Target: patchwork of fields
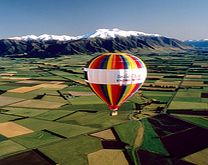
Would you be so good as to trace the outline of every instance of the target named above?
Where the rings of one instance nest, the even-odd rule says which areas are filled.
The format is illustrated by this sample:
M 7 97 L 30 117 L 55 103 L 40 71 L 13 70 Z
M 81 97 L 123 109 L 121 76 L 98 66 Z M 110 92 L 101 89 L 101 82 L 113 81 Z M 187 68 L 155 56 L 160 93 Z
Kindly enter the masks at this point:
M 148 69 L 148 76 L 142 88 L 127 102 L 120 107 L 118 116 L 109 116 L 108 108 L 98 97 L 93 94 L 84 81 L 83 68 L 87 61 L 95 56 L 86 55 L 66 56 L 55 58 L 42 59 L 30 58 L 16 58 L 0 58 L 0 165 L 14 164 L 17 160 L 23 165 L 52 165 L 56 164 L 65 165 L 79 165 L 88 164 L 92 165 L 127 164 L 139 164 L 143 165 L 156 164 L 202 164 L 206 161 L 203 154 L 207 154 L 208 144 L 208 56 L 198 55 L 194 52 L 175 54 L 153 54 L 141 56 Z

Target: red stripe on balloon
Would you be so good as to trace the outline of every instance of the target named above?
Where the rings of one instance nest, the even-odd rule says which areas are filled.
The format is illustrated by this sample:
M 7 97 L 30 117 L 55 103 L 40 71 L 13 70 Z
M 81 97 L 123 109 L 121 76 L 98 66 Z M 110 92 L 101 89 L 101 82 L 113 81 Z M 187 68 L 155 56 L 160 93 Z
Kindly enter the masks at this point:
M 111 69 L 124 69 L 124 64 L 122 58 L 120 57 L 121 56 L 116 54 L 115 56 L 115 60 L 113 61 L 114 65 L 113 63 L 113 68 Z
M 100 69 L 100 64 L 101 64 L 103 60 L 107 55 L 102 55 L 94 59 L 90 65 L 89 66 L 90 69 Z
M 113 105 L 117 105 L 118 102 L 122 93 L 121 93 L 123 86 L 117 85 L 111 85 L 111 92 Z
M 96 84 L 90 83 L 91 88 L 98 97 L 99 97 L 105 102 L 109 105 L 111 104 L 109 103 L 101 88 L 101 85 L 100 84 Z

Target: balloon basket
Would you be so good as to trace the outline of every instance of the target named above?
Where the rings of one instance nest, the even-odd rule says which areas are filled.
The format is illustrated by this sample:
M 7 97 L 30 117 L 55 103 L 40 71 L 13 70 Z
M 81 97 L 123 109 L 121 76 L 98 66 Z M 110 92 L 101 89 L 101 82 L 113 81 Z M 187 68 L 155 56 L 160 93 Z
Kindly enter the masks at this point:
M 118 111 L 117 110 L 115 111 L 111 111 L 110 115 L 113 116 L 117 116 L 118 115 Z

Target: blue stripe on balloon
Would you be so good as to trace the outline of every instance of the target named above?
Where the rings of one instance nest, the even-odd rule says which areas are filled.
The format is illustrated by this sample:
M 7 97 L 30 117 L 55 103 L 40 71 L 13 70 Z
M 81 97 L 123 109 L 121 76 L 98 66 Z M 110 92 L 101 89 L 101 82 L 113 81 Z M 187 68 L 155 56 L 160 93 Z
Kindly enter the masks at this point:
M 122 87 L 122 88 L 120 92 L 119 97 L 116 103 L 116 105 L 117 105 L 123 96 L 123 94 L 124 94 L 127 87 L 127 85 L 123 86 Z
M 107 89 L 107 85 L 104 84 L 100 84 L 100 85 L 102 92 L 104 95 L 109 105 L 111 104 L 108 93 Z
M 128 69 L 128 65 L 127 60 L 123 57 L 125 56 L 120 55 L 120 59 L 121 58 L 124 65 L 124 68 L 122 69 Z
M 110 56 L 105 56 L 103 60 L 102 60 L 100 65 L 100 69 L 107 69 L 107 63 L 109 59 Z

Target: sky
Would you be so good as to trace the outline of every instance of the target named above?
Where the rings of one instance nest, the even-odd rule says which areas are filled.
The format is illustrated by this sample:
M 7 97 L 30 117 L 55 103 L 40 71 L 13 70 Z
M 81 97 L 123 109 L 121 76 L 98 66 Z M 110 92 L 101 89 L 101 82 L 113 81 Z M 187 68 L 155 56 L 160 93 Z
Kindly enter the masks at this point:
M 133 30 L 148 33 L 157 33 L 165 36 L 182 40 L 195 39 L 201 39 L 208 38 L 208 0 L 0 0 L 0 38 L 7 38 L 16 36 L 20 36 L 32 34 L 37 35 L 45 34 L 66 35 L 75 36 L 84 34 L 88 32 L 92 32 L 101 28 L 118 28 L 124 30 Z

